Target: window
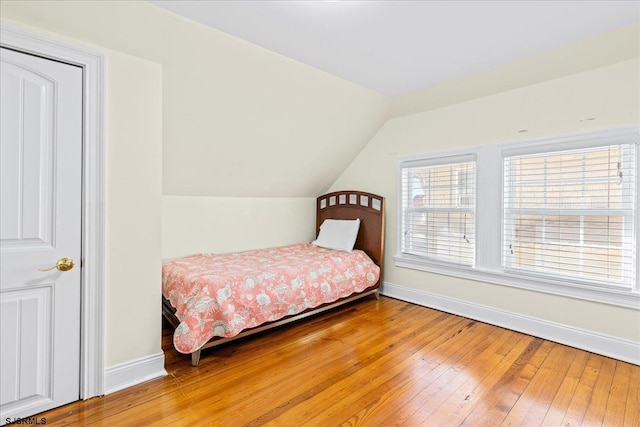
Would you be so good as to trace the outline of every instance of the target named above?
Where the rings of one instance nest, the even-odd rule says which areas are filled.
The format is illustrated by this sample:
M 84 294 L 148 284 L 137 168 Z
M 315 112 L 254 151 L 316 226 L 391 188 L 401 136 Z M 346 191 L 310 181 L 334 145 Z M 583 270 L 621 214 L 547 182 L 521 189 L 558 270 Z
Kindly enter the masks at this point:
M 635 280 L 634 246 L 635 190 L 636 175 L 635 166 L 635 147 L 631 144 L 624 144 L 504 157 L 504 264 L 506 269 L 569 279 L 577 278 L 584 281 L 631 288 Z
M 394 259 L 396 266 L 414 269 L 629 307 L 638 307 L 640 303 L 639 262 L 637 254 L 637 241 L 640 224 L 638 212 L 638 171 L 640 135 L 636 127 L 542 140 L 484 146 L 451 152 L 409 157 L 398 160 L 398 251 Z
M 401 166 L 402 208 L 402 229 L 401 249 L 403 253 L 427 259 L 448 262 L 470 266 L 474 264 L 475 246 L 475 161 L 466 161 L 446 159 L 447 163 L 433 164 L 429 161 L 407 162 Z

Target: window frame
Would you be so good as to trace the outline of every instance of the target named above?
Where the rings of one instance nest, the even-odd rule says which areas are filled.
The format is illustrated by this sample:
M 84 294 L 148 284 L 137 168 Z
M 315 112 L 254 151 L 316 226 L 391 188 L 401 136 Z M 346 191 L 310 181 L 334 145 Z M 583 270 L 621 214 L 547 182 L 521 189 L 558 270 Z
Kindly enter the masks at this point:
M 640 226 L 640 211 L 638 207 L 640 188 L 640 128 L 635 126 L 565 136 L 489 145 L 445 152 L 436 152 L 397 158 L 397 243 L 396 254 L 393 258 L 395 266 L 506 286 L 631 308 L 640 308 L 640 260 L 638 244 L 638 237 Z M 515 154 L 532 154 L 546 151 L 558 151 L 630 143 L 635 145 L 636 163 L 635 192 L 636 210 L 632 245 L 635 259 L 636 279 L 631 289 L 612 288 L 584 280 L 564 279 L 545 277 L 507 270 L 503 259 L 504 223 L 504 157 Z M 402 200 L 402 165 L 407 162 L 429 161 L 434 162 L 444 159 L 473 155 L 476 159 L 475 222 L 475 262 L 472 267 L 452 263 L 428 260 L 402 253 L 401 242 Z

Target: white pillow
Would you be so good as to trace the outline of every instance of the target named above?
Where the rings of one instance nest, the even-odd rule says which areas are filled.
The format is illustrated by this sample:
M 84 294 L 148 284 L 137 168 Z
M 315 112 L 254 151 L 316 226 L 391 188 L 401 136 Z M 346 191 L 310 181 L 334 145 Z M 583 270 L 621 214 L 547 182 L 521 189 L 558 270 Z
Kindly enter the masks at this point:
M 360 224 L 360 219 L 350 220 L 344 220 L 326 219 L 322 223 L 318 237 L 312 244 L 321 247 L 331 249 L 351 252 L 356 242 Z

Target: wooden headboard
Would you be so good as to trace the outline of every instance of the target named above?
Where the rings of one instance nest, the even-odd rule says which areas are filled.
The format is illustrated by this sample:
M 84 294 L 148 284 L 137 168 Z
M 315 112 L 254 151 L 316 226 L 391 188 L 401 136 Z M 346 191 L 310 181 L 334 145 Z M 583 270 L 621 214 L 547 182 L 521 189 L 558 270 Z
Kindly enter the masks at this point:
M 316 236 L 318 235 L 320 226 L 325 219 L 354 219 L 359 218 L 361 222 L 355 248 L 362 250 L 381 268 L 380 283 L 382 283 L 382 277 L 384 258 L 385 207 L 385 201 L 384 197 L 362 191 L 340 191 L 323 195 L 317 198 L 316 229 Z

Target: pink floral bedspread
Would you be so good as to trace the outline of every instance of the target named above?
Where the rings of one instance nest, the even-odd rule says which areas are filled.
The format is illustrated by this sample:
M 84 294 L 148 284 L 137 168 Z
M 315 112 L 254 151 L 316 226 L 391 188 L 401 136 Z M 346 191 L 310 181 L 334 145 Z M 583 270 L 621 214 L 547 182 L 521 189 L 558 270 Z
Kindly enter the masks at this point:
M 350 253 L 321 248 L 308 243 L 253 251 L 225 254 L 201 254 L 164 262 L 163 267 L 163 294 L 176 309 L 176 315 L 181 322 L 174 332 L 174 348 L 183 353 L 190 353 L 199 349 L 213 336 L 232 337 L 246 329 L 318 306 L 366 289 L 378 281 L 379 269 L 364 252 L 357 250 Z

